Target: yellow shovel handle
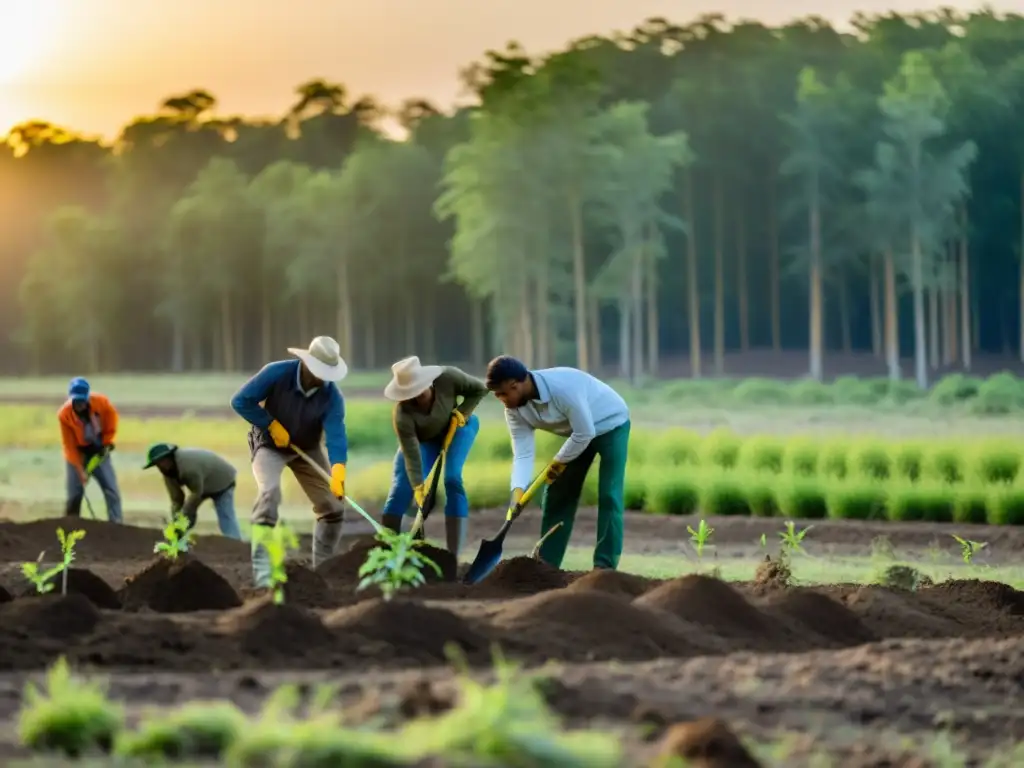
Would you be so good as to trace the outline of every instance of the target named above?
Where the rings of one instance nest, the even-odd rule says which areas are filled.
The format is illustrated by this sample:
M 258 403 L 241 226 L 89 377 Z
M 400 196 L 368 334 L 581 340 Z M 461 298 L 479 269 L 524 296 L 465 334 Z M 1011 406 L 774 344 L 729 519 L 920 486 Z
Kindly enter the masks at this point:
M 532 498 L 542 486 L 546 485 L 546 468 L 531 484 L 525 491 L 517 503 L 509 508 L 506 519 L 512 521 L 517 514 L 516 509 L 518 508 L 520 512 Z

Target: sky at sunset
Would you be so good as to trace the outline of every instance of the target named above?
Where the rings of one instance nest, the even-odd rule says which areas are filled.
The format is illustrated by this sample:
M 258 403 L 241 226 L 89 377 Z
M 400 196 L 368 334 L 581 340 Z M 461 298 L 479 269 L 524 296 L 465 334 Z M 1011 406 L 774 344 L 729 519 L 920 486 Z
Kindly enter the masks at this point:
M 292 103 L 295 85 L 318 76 L 345 84 L 354 95 L 370 93 L 392 106 L 409 96 L 425 97 L 444 107 L 459 98 L 457 69 L 515 38 L 533 53 L 558 48 L 575 37 L 630 28 L 652 15 L 684 22 L 706 12 L 724 12 L 729 18 L 756 17 L 773 23 L 814 13 L 840 23 L 856 12 L 907 11 L 938 6 L 905 0 L 718 0 L 714 2 L 671 0 L 4 0 L 0 12 L 0 134 L 20 120 L 36 117 L 111 137 L 134 114 L 155 109 L 164 96 L 202 86 L 216 94 L 223 113 L 280 114 Z M 1022 10 L 1021 0 L 992 3 L 997 10 Z M 949 1 L 941 4 L 966 9 L 978 4 Z

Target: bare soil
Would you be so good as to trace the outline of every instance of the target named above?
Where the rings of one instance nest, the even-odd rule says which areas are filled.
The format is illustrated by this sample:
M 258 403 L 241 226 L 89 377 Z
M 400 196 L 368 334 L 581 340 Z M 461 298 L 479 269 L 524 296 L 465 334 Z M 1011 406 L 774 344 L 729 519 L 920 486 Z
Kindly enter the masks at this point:
M 789 753 L 780 765 L 801 765 L 823 749 L 837 766 L 929 765 L 904 761 L 908 741 L 933 739 L 937 729 L 947 729 L 975 760 L 996 752 L 1008 740 L 1024 740 L 1024 711 L 1018 706 L 1024 682 L 1024 594 L 1002 584 L 977 580 L 949 581 L 911 591 L 843 584 L 809 587 L 724 582 L 704 574 L 662 581 L 608 571 L 565 572 L 524 557 L 509 558 L 476 587 L 440 580 L 386 603 L 374 590 L 356 590 L 366 539 L 353 536 L 355 549 L 313 570 L 293 562 L 284 606 L 250 589 L 249 544 L 211 536 L 201 539 L 190 554 L 171 564 L 153 559 L 156 531 L 87 520 L 47 520 L 24 524 L 0 522 L 0 721 L 15 715 L 25 680 L 64 654 L 76 667 L 109 676 L 113 693 L 133 706 L 169 705 L 199 698 L 226 697 L 253 711 L 276 685 L 286 681 L 337 682 L 351 719 L 401 719 L 424 708 L 443 709 L 453 697 L 447 646 L 457 646 L 477 675 L 488 676 L 494 647 L 530 668 L 545 666 L 545 696 L 569 724 L 621 729 L 635 764 L 645 764 L 662 735 L 678 722 L 717 717 L 748 740 L 769 741 L 789 736 Z M 51 545 L 58 525 L 86 528 L 67 595 L 27 595 L 17 567 Z M 629 517 L 626 541 L 644 551 L 672 551 L 684 537 L 680 519 Z M 673 747 L 692 755 L 734 749 L 720 723 L 706 720 L 672 731 Z M 821 522 L 814 539 L 867 550 L 878 526 Z M 756 541 L 757 520 L 712 520 L 719 542 Z M 939 527 L 880 525 L 895 546 L 917 544 L 943 532 Z M 977 537 L 1018 553 L 1024 546 L 1024 532 L 991 528 Z M 0 761 L 21 754 L 9 733 L 0 729 Z M 474 535 L 489 535 L 493 526 L 477 518 Z M 586 514 L 577 528 L 585 538 L 594 534 Z

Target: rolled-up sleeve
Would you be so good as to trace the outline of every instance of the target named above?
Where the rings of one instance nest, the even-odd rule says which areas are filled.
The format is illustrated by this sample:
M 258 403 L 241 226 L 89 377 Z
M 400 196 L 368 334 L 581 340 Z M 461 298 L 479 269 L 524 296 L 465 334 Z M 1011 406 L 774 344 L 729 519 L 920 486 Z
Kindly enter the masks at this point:
M 505 415 L 512 441 L 513 455 L 513 463 L 511 477 L 511 489 L 525 489 L 532 483 L 535 453 L 535 429 L 517 413 L 513 410 L 506 408 Z

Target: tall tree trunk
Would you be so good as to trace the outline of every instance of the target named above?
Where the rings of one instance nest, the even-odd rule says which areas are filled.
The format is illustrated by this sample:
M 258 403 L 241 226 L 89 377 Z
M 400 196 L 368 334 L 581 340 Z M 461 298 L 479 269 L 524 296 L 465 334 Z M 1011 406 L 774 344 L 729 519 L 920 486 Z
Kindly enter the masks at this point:
M 619 318 L 619 366 L 620 376 L 627 380 L 632 380 L 631 364 L 632 360 L 631 345 L 631 316 L 629 298 L 624 291 L 618 302 Z
M 823 320 L 822 289 L 820 200 L 815 183 L 809 215 L 810 242 L 809 307 L 810 375 L 814 380 L 821 381 L 823 377 Z
M 647 371 L 650 376 L 657 377 L 659 369 L 659 358 L 660 354 L 658 284 L 658 261 L 650 255 L 647 261 L 647 277 L 646 282 L 647 294 L 646 299 L 647 321 Z M 652 225 L 652 236 L 654 227 Z
M 432 361 L 438 361 L 438 352 L 437 339 L 439 325 L 437 307 L 437 295 L 435 286 L 431 286 L 423 291 L 420 304 L 422 323 L 423 352 L 425 358 Z
M 536 357 L 536 367 L 541 368 L 551 367 L 551 331 L 550 292 L 548 262 L 544 261 L 541 267 L 537 282 L 536 299 L 536 322 L 534 326 L 537 352 Z
M 769 262 L 769 282 L 772 349 L 776 352 L 781 352 L 781 302 L 780 249 L 777 179 L 773 176 L 770 186 L 770 194 L 769 203 L 770 207 L 769 220 L 770 229 L 769 236 L 770 255 Z
M 723 184 L 720 173 L 716 173 L 713 180 L 714 210 L 714 244 L 715 278 L 714 335 L 714 367 L 716 376 L 722 376 L 725 370 L 724 359 L 725 348 L 724 307 L 724 213 Z
M 374 312 L 372 310 L 372 305 L 368 303 L 366 308 L 367 310 L 365 316 L 360 319 L 364 330 L 364 346 L 365 368 L 368 370 L 375 370 L 377 366 L 377 325 Z
M 972 304 L 971 295 L 968 226 L 966 206 L 961 204 L 959 213 L 961 221 L 961 234 L 959 240 L 960 298 L 960 331 L 961 342 L 960 347 L 962 368 L 967 371 L 971 371 L 972 361 L 972 351 L 973 343 L 971 317 Z
M 273 313 L 271 297 L 271 287 L 267 278 L 262 279 L 261 304 L 260 352 L 260 359 L 265 362 L 271 359 L 273 344 Z
M 1020 258 L 1019 297 L 1019 354 L 1022 361 L 1024 361 L 1024 170 L 1022 170 L 1020 176 L 1020 221 L 1021 227 Z
M 888 248 L 885 253 L 884 260 L 885 331 L 885 342 L 887 367 L 890 380 L 897 381 L 901 378 L 900 363 L 898 308 L 896 286 L 895 268 L 892 249 Z
M 912 226 L 911 239 L 911 250 L 915 341 L 915 378 L 918 386 L 921 390 L 928 388 L 928 371 L 925 297 L 924 292 L 924 275 L 923 254 L 918 231 L 916 224 Z
M 310 300 L 307 292 L 303 292 L 298 295 L 299 311 L 299 335 L 305 344 L 308 344 L 312 337 L 310 332 L 311 322 L 311 315 Z
M 482 369 L 486 366 L 485 354 L 485 324 L 483 300 L 473 297 L 470 299 L 471 319 L 470 335 L 471 339 L 471 362 L 475 368 Z
M 348 266 L 346 257 L 342 257 L 337 261 L 336 286 L 335 325 L 337 329 L 339 345 L 343 359 L 350 362 L 354 359 L 355 349 L 355 333 L 353 321 L 353 301 L 350 282 L 348 278 Z
M 882 322 L 882 316 L 879 283 L 879 261 L 876 254 L 872 254 L 869 263 L 869 282 L 870 304 L 872 347 L 872 354 L 879 359 L 883 359 Z
M 221 294 L 220 307 L 222 358 L 223 370 L 232 371 L 236 370 L 234 360 L 233 311 L 231 297 L 227 290 L 223 290 Z
M 929 365 L 932 370 L 938 369 L 940 361 L 940 348 L 941 344 L 940 335 L 940 319 L 939 315 L 940 301 L 940 295 L 937 286 L 933 286 L 928 292 L 928 325 L 930 330 L 929 339 Z
M 416 289 L 422 286 L 410 286 L 406 291 L 406 299 L 404 303 L 403 317 L 404 323 L 404 343 L 405 351 L 403 356 L 412 355 L 420 355 L 422 351 L 418 348 L 417 337 L 417 315 L 422 311 L 422 292 Z
M 700 289 L 698 281 L 698 256 L 696 234 L 697 222 L 694 214 L 692 172 L 687 168 L 684 178 L 684 219 L 687 226 L 687 267 L 690 358 L 691 377 L 700 378 L 702 374 L 702 362 L 700 316 Z
M 532 303 L 529 298 L 531 291 L 527 288 L 523 293 L 523 299 L 520 304 L 519 319 L 519 329 L 521 349 L 521 356 L 525 364 L 529 367 L 535 367 L 536 351 L 533 333 Z
M 944 278 L 942 295 L 943 303 L 940 309 L 942 316 L 942 337 L 944 341 L 942 360 L 943 366 L 951 366 L 957 358 L 958 353 L 957 324 L 957 284 L 959 277 L 957 266 L 957 241 L 952 239 L 947 244 L 947 258 L 943 266 Z
M 591 295 L 588 300 L 588 317 L 590 352 L 589 357 L 591 368 L 595 371 L 601 371 L 603 364 L 600 301 Z
M 851 328 L 852 324 L 847 283 L 845 279 L 841 278 L 838 286 L 839 296 L 840 327 L 841 343 L 842 352 L 848 356 L 852 351 L 852 333 Z
M 181 316 L 176 314 L 172 321 L 172 336 L 171 369 L 173 373 L 180 373 L 184 372 L 185 366 L 185 334 L 184 321 Z
M 632 355 L 631 370 L 631 381 L 636 385 L 644 374 L 644 322 L 643 305 L 644 301 L 643 282 L 646 258 L 645 252 L 646 248 L 645 244 L 634 250 L 637 255 L 632 265 L 631 296 L 631 311 L 632 315 L 631 324 L 632 335 L 631 348 Z
M 577 368 L 586 371 L 590 370 L 590 362 L 588 336 L 588 316 L 587 289 L 582 207 L 579 194 L 575 189 L 570 192 L 568 200 L 573 254 L 574 310 L 575 322 L 576 356 Z
M 738 304 L 738 313 L 740 337 L 740 347 L 742 352 L 749 352 L 750 344 L 749 311 L 749 296 L 747 274 L 747 254 L 746 217 L 743 205 L 739 204 L 737 209 L 736 234 L 737 258 Z

